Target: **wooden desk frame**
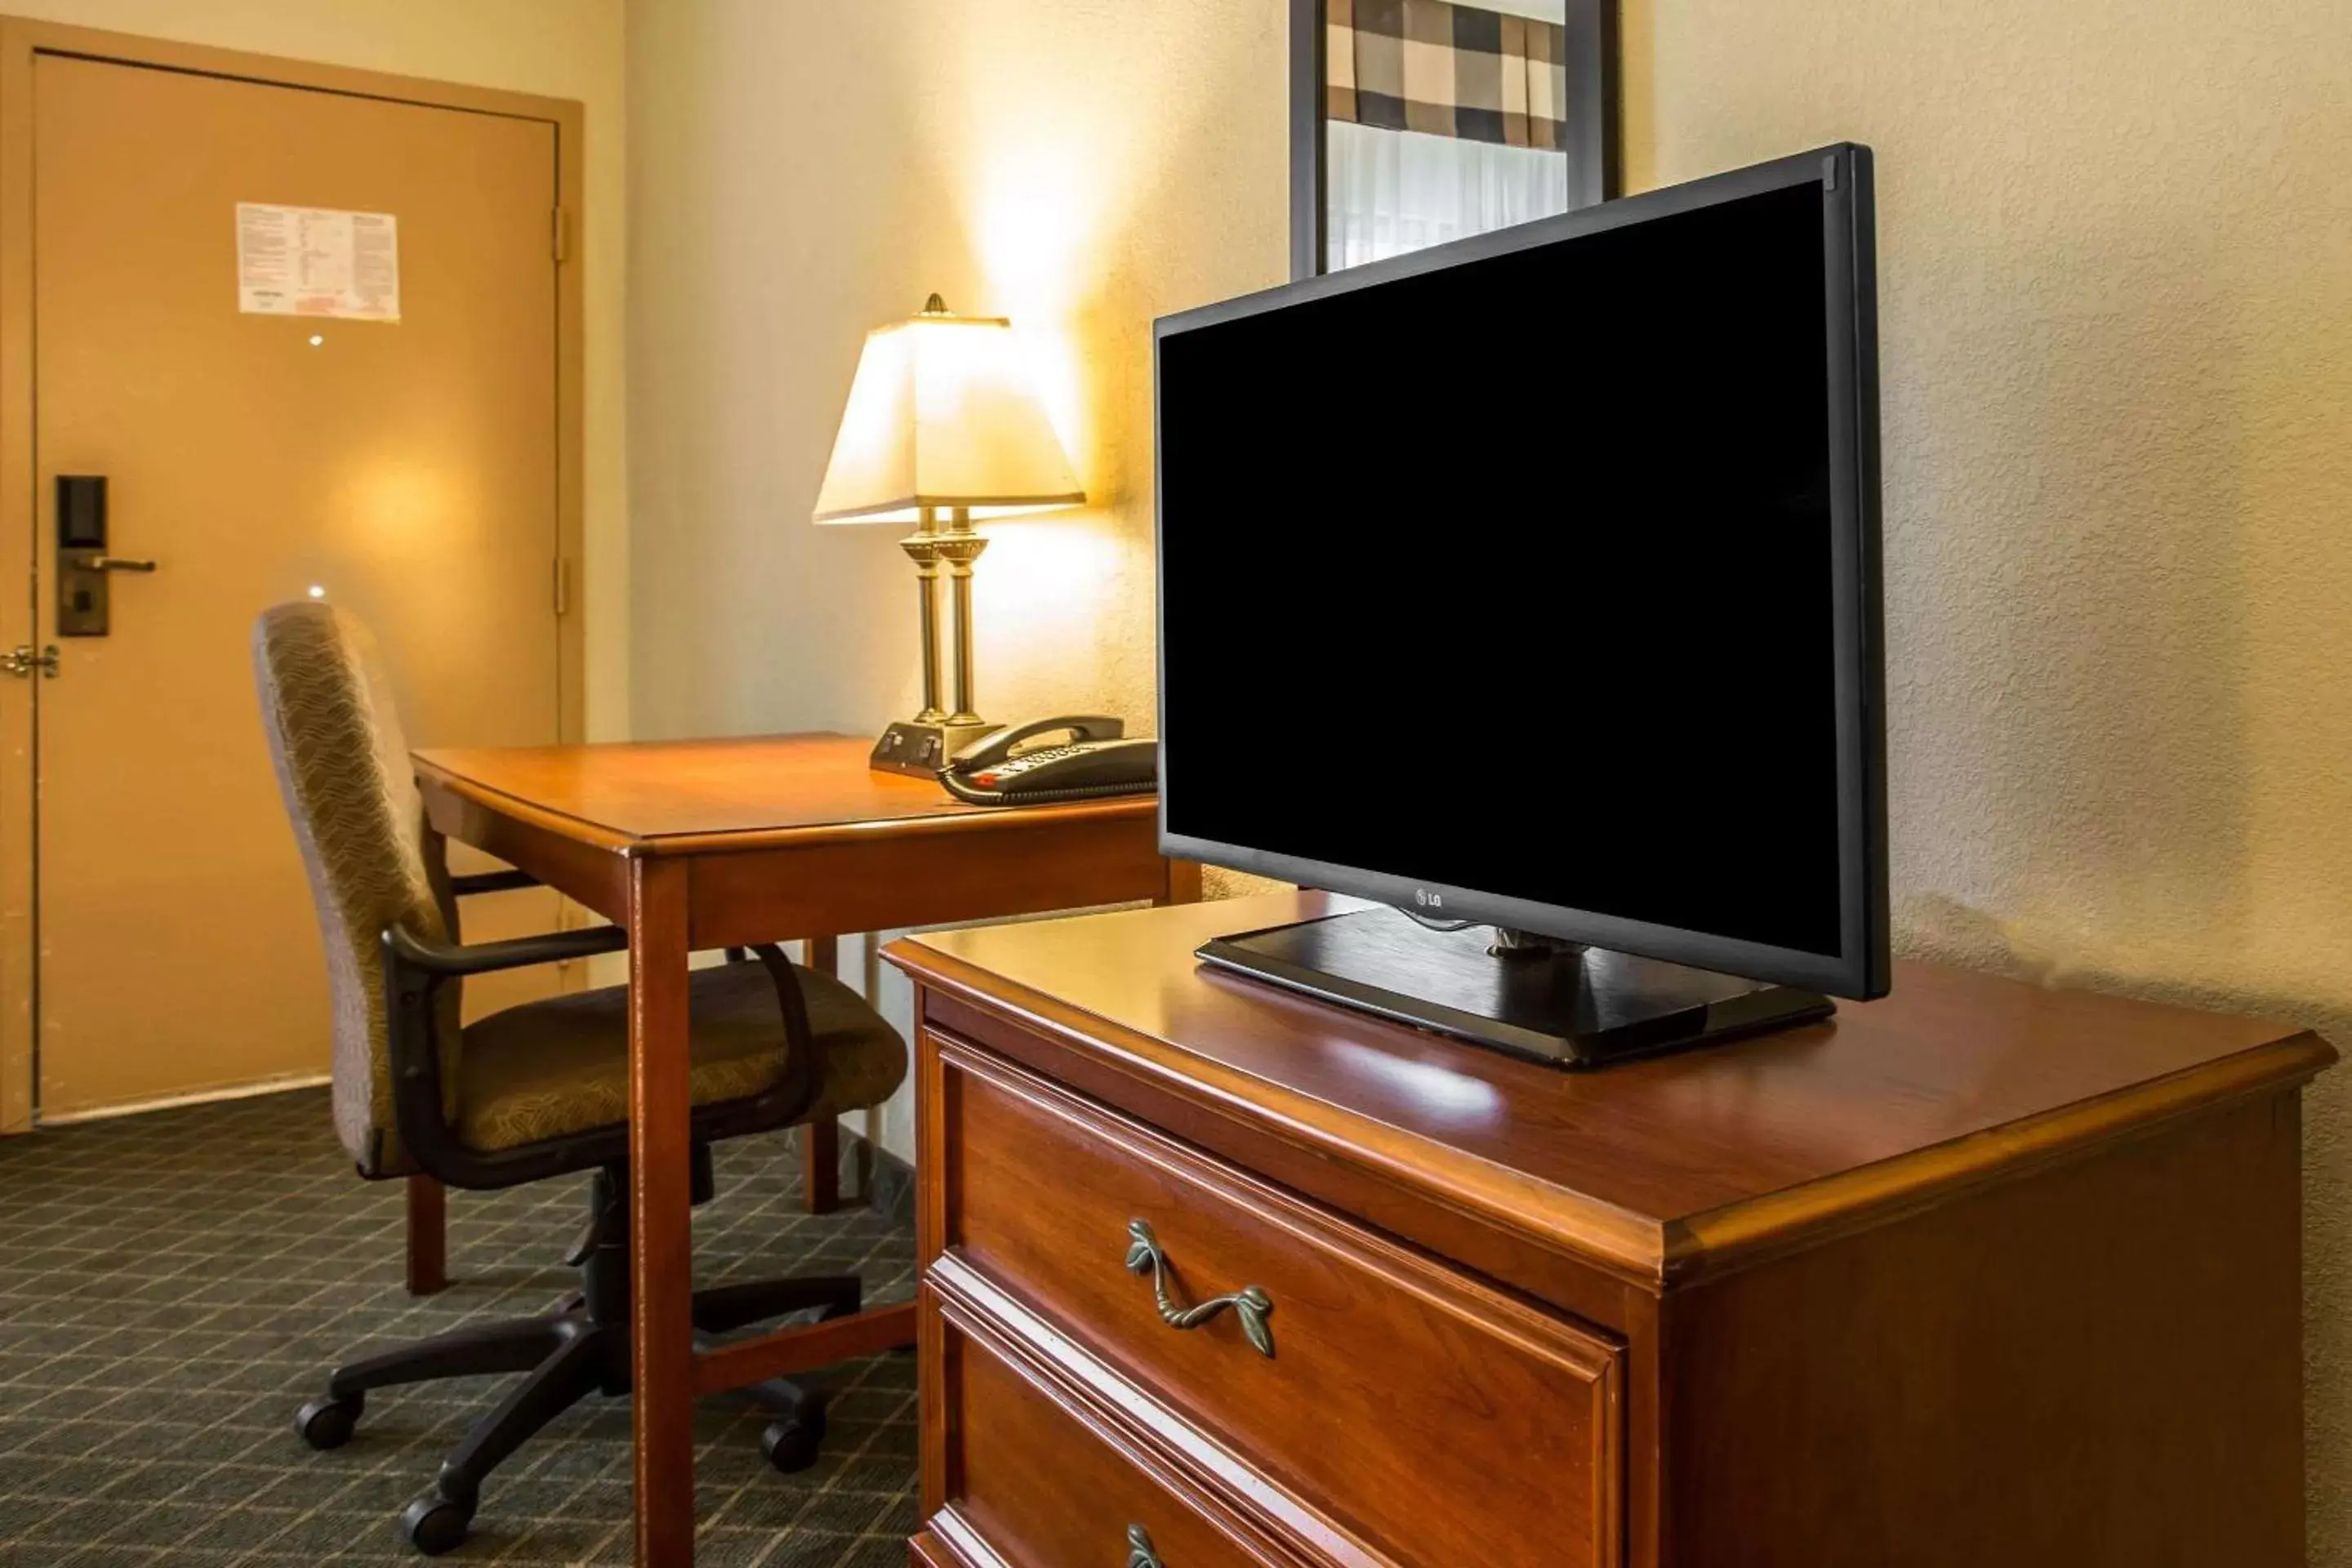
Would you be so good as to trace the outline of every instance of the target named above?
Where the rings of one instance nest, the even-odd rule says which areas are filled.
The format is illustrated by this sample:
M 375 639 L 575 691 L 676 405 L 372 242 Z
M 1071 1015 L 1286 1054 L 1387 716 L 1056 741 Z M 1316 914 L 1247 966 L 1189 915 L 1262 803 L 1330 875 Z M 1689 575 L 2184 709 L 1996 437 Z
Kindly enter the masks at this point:
M 691 1343 L 688 963 L 690 952 L 830 931 L 924 926 L 1139 900 L 1186 903 L 1199 898 L 1199 868 L 1157 854 L 1157 798 L 1146 796 L 1039 807 L 940 811 L 929 802 L 924 815 L 742 830 L 643 834 L 614 829 L 493 786 L 474 774 L 506 778 L 496 753 L 421 753 L 416 763 L 429 828 L 509 862 L 628 931 L 635 1551 L 639 1565 L 691 1563 L 695 1529 L 692 1416 L 694 1397 L 914 1342 L 912 1301 L 698 1352 Z M 434 1244 L 440 1193 L 411 1185 L 411 1244 Z M 835 1140 L 830 1128 L 803 1138 L 803 1168 L 828 1188 Z M 823 737 L 824 746 L 864 748 L 862 740 Z

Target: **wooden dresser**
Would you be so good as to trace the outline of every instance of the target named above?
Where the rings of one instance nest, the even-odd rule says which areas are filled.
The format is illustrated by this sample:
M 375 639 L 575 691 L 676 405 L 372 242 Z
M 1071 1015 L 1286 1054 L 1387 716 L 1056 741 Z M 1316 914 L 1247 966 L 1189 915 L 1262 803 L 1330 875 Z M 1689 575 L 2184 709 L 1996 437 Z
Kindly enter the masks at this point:
M 1803 1029 L 1580 1076 L 1541 1068 L 1199 969 L 1199 942 L 1327 909 L 1304 893 L 930 935 L 888 950 L 919 986 L 922 1530 L 911 1550 L 929 1568 L 1201 1568 L 1376 1563 L 1453 1568 L 2219 1565 L 2280 1568 L 2303 1562 L 2298 1087 L 2335 1058 L 2324 1041 L 2292 1029 L 1916 965 L 1898 966 L 1894 995 Z

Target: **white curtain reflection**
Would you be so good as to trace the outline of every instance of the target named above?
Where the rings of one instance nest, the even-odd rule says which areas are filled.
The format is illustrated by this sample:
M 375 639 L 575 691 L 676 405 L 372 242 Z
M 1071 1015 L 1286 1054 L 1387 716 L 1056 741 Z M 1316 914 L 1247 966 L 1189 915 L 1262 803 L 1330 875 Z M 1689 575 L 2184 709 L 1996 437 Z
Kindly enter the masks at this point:
M 1343 121 L 1327 121 L 1328 264 L 1334 269 L 1567 211 L 1568 159 L 1558 152 L 1378 128 Z

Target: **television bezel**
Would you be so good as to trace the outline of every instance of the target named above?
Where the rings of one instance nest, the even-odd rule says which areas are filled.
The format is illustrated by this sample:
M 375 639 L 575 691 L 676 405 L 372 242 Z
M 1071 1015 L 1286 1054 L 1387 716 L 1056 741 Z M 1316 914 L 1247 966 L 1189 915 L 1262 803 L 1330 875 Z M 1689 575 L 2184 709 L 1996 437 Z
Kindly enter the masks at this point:
M 1167 523 L 1160 446 L 1162 345 L 1173 335 L 1782 189 L 1812 184 L 1823 192 L 1834 621 L 1840 952 L 1831 955 L 1503 895 L 1171 832 L 1168 824 L 1170 771 L 1166 765 L 1166 573 L 1160 573 L 1155 605 L 1162 791 L 1157 816 L 1161 854 L 1369 899 L 1437 918 L 1496 924 L 1733 974 L 1863 999 L 1885 994 L 1890 986 L 1885 775 L 1885 723 L 1874 184 L 1871 150 L 1850 142 L 1627 197 L 1161 317 L 1154 322 L 1154 545 L 1163 552 Z M 1330 788 L 1383 788 L 1371 775 L 1375 755 L 1325 763 Z M 1302 746 L 1317 745 L 1311 719 L 1302 722 Z M 1541 823 L 1539 802 L 1527 793 L 1532 822 Z

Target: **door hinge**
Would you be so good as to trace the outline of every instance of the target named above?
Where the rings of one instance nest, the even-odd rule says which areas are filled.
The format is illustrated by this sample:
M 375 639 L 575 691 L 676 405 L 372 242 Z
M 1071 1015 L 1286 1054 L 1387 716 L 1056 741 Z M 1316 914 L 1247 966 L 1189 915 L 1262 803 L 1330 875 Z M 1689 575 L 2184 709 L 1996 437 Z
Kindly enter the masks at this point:
M 554 613 L 559 618 L 568 615 L 570 599 L 570 563 L 567 558 L 558 557 L 553 563 L 553 598 Z
M 551 239 L 553 258 L 559 264 L 568 261 L 570 247 L 570 224 L 568 210 L 559 205 L 551 211 Z
M 29 645 L 18 647 L 0 655 L 0 671 L 20 679 L 30 679 L 36 668 L 47 679 L 55 679 L 59 675 L 61 668 L 59 649 L 54 645 L 44 646 L 37 656 Z

